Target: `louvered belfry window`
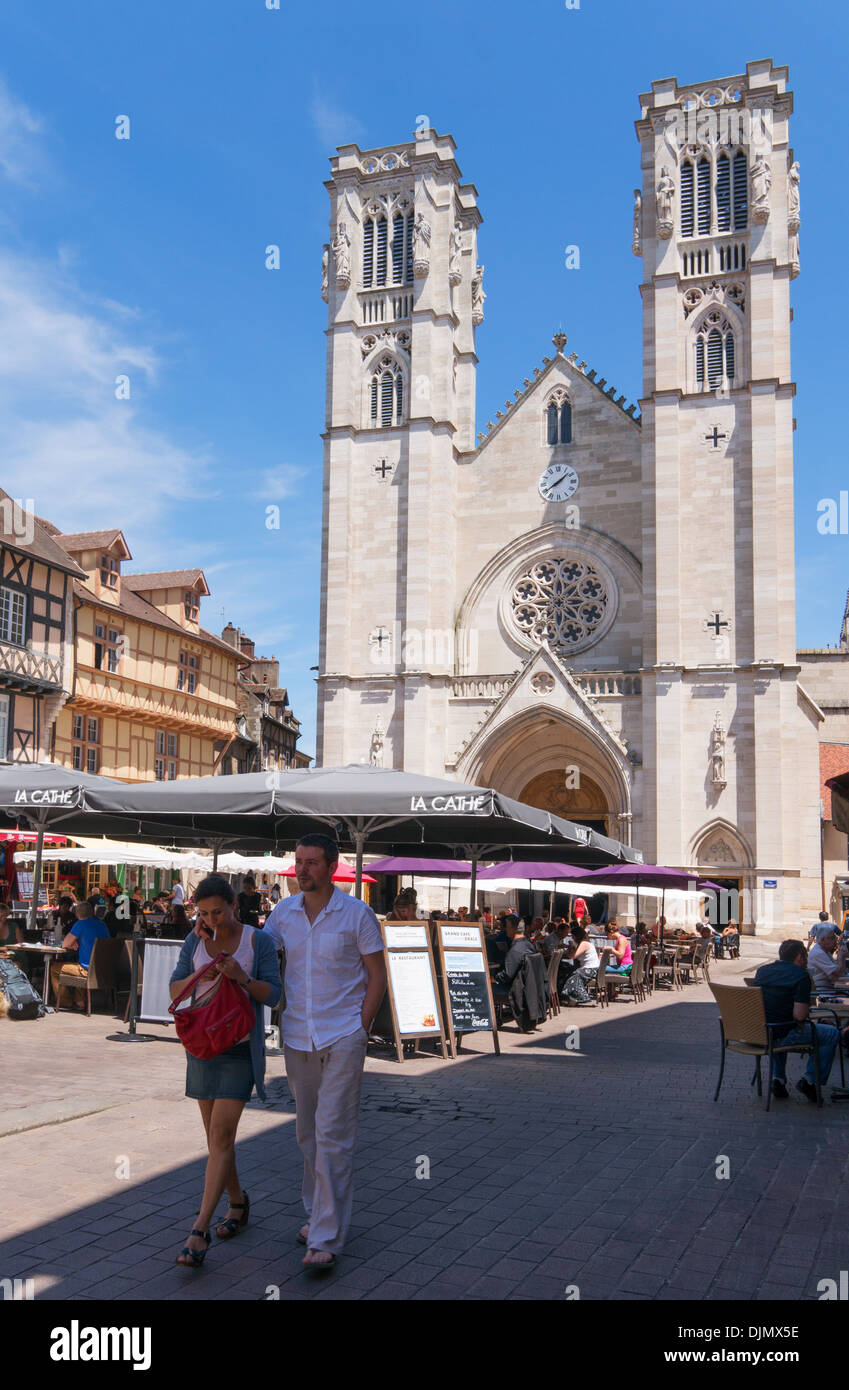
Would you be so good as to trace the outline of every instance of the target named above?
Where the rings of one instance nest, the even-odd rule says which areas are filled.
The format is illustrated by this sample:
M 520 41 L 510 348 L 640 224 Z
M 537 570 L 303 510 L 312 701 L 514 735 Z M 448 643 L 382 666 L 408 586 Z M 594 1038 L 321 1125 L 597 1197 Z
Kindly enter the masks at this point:
M 717 161 L 716 176 L 717 231 L 726 232 L 731 230 L 731 173 L 730 162 L 726 153 L 722 153 Z
M 733 384 L 736 368 L 736 359 L 734 334 L 730 324 L 718 310 L 713 310 L 706 318 L 698 330 L 695 341 L 695 364 L 697 390 L 713 390 L 726 384 Z
M 747 184 L 747 157 L 742 151 L 735 155 L 733 163 L 733 196 L 734 230 L 738 231 L 747 230 L 747 197 L 748 193 Z
M 387 195 L 372 203 L 363 220 L 363 289 L 384 288 L 390 285 L 412 284 L 413 280 L 413 238 L 414 216 L 411 199 L 405 196 L 398 202 Z
M 549 406 L 547 412 L 547 440 L 549 445 L 556 445 L 558 442 L 558 410 L 556 405 L 553 401 Z
M 560 418 L 560 443 L 570 443 L 572 436 L 572 413 L 571 406 L 567 400 L 561 405 Z
M 568 444 L 572 442 L 572 408 L 564 388 L 558 387 L 551 393 L 544 411 L 545 437 L 548 445 Z
M 375 367 L 369 385 L 369 412 L 370 424 L 374 427 L 388 428 L 402 424 L 403 418 L 403 374 L 398 364 L 390 357 L 384 357 Z
M 692 162 L 686 161 L 681 167 L 681 237 L 689 237 L 693 235 L 694 227 L 694 174 Z
M 728 150 L 722 150 L 713 164 L 707 154 L 682 161 L 680 173 L 680 237 L 705 236 L 717 233 L 746 231 L 747 227 L 748 176 L 746 154 L 741 150 L 732 155 Z

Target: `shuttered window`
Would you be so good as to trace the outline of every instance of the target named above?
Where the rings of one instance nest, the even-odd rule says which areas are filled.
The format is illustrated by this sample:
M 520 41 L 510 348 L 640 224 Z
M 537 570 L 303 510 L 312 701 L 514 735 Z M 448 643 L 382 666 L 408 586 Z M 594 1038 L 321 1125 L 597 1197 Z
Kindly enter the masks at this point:
M 697 384 L 701 387 L 704 383 L 704 366 L 705 362 L 704 351 L 704 340 L 701 336 L 697 338 L 695 346 L 696 350 L 696 374 Z
M 681 237 L 689 237 L 693 235 L 694 229 L 694 174 L 692 162 L 687 161 L 681 166 Z
M 377 220 L 377 240 L 375 286 L 386 286 L 387 266 L 387 223 L 386 218 L 382 217 Z
M 572 415 L 571 406 L 568 402 L 564 402 L 561 407 L 560 416 L 560 443 L 570 443 L 572 436 Z
M 558 412 L 556 404 L 552 403 L 548 408 L 547 415 L 547 439 L 549 445 L 556 445 L 558 441 Z
M 725 338 L 725 375 L 729 382 L 733 380 L 735 375 L 735 349 L 733 333 L 729 332 Z
M 722 232 L 731 231 L 731 168 L 728 156 L 722 153 L 717 161 L 716 186 L 717 221 L 717 231 Z
M 745 153 L 739 152 L 734 156 L 733 167 L 733 197 L 734 231 L 741 231 L 747 229 L 747 161 Z
M 372 219 L 366 218 L 363 227 L 363 284 L 366 288 L 373 284 L 374 260 L 374 225 Z
M 709 235 L 711 230 L 711 209 L 710 164 L 707 158 L 702 158 L 698 161 L 697 170 L 697 226 L 699 235 Z
M 393 425 L 393 392 L 394 384 L 392 374 L 386 371 L 381 378 L 381 425 L 385 427 Z

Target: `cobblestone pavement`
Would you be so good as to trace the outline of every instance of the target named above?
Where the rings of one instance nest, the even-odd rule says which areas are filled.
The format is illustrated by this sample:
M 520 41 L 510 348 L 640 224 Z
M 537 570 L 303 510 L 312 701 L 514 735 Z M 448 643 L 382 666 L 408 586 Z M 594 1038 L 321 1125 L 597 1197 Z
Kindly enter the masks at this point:
M 170 1028 L 139 1025 L 157 1040 L 132 1044 L 106 1040 L 124 1027 L 107 1016 L 52 1015 L 36 1023 L 0 1023 L 3 1075 L 0 1153 L 6 1192 L 0 1278 L 33 1279 L 38 1299 L 563 1299 L 688 1300 L 817 1299 L 817 1283 L 845 1268 L 849 1214 L 847 1108 L 828 1099 L 820 1112 L 795 1091 L 766 1114 L 751 1089 L 749 1061 L 730 1055 L 719 1104 L 712 1103 L 720 1049 L 717 1013 L 706 985 L 606 1009 L 565 1009 L 531 1036 L 504 1028 L 501 1057 L 494 1057 L 489 1035 L 471 1039 L 460 1061 L 418 1058 L 400 1065 L 377 1052 L 367 1061 L 359 1135 L 354 1223 L 348 1246 L 332 1275 L 307 1275 L 301 1268 L 300 1162 L 282 1058 L 268 1058 L 268 1103 L 252 1102 L 243 1118 L 236 1156 L 252 1203 L 251 1226 L 235 1242 L 214 1244 L 199 1272 L 172 1264 L 197 1212 L 205 1153 L 197 1106 L 183 1097 L 184 1055 Z M 736 984 L 758 961 L 752 943 L 743 960 L 714 965 L 713 979 Z M 801 1073 L 801 1058 L 789 1063 L 791 1082 Z

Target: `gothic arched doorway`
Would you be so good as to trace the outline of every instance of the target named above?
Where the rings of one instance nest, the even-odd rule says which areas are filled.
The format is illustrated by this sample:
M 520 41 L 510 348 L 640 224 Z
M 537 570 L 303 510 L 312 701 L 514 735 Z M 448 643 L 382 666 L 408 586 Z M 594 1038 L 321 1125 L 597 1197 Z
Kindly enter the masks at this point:
M 532 778 L 520 793 L 518 799 L 526 804 L 543 809 L 606 834 L 610 833 L 608 828 L 611 809 L 603 792 L 596 782 L 585 774 L 576 776 L 569 771 L 559 768 L 546 771 Z

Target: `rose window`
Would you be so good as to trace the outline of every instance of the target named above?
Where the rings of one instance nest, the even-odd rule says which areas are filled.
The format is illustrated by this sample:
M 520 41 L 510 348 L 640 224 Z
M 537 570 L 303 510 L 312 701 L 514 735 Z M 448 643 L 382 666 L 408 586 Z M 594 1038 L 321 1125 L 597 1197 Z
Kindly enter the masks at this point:
M 546 645 L 557 654 L 567 654 L 586 643 L 603 622 L 608 612 L 610 599 L 605 581 L 590 563 L 562 558 L 535 563 L 515 584 L 512 598 L 513 618 L 521 632 L 538 645 Z

